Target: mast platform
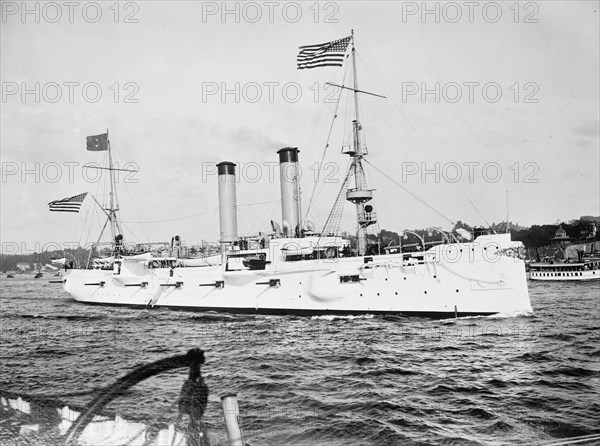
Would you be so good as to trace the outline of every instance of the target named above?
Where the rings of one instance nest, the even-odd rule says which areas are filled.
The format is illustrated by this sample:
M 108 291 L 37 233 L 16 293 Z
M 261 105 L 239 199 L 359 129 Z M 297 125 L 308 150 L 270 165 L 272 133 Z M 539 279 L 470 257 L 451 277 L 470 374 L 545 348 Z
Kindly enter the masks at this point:
M 370 201 L 373 197 L 373 189 L 364 190 L 356 189 L 349 189 L 346 194 L 346 199 L 351 202 L 355 204 L 361 204 Z

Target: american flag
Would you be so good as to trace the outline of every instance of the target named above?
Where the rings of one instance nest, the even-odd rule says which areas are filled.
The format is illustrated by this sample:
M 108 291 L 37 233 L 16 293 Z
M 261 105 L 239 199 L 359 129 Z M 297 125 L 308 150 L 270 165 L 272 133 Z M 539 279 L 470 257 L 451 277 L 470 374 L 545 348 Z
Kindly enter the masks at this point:
M 300 51 L 297 57 L 297 69 L 306 69 L 327 66 L 342 66 L 348 45 L 352 37 L 350 36 L 345 38 L 338 40 L 322 44 L 303 46 L 299 47 Z
M 61 212 L 73 212 L 78 213 L 81 207 L 82 203 L 87 195 L 87 192 L 71 197 L 53 201 L 48 204 L 50 211 Z

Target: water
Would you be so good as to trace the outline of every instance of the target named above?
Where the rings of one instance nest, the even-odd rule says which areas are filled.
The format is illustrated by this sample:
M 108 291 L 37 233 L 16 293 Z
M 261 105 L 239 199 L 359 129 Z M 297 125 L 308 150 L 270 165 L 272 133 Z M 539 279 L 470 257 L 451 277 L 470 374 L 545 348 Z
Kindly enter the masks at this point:
M 237 391 L 246 440 L 249 445 L 322 445 L 538 444 L 600 432 L 600 368 L 599 283 L 528 283 L 535 316 L 466 318 L 443 321 L 392 316 L 318 317 L 249 316 L 88 306 L 71 301 L 58 284 L 49 284 L 47 280 L 18 277 L 1 281 L 0 384 L 3 390 L 32 394 L 59 395 L 102 388 L 138 365 L 183 352 L 196 346 L 205 350 L 207 360 L 202 371 L 211 392 L 206 416 L 214 444 L 224 444 L 225 436 L 219 412 L 219 395 Z M 176 399 L 187 372 L 183 370 L 151 378 L 117 402 L 121 417 L 157 426 L 177 417 Z M 15 432 L 16 420 L 4 419 L 0 425 L 0 444 L 23 444 Z M 66 397 L 72 406 L 83 405 L 91 397 Z

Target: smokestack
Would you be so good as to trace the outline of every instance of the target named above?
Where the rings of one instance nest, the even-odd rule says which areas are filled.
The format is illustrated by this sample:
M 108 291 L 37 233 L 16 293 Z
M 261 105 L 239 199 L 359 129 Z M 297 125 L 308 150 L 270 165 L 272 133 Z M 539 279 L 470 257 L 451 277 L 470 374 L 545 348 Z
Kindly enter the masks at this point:
M 218 172 L 218 186 L 219 206 L 220 228 L 220 239 L 221 243 L 227 242 L 231 243 L 238 238 L 237 225 L 236 191 L 235 166 L 233 162 L 225 161 L 217 164 Z
M 280 149 L 277 153 L 279 154 L 280 170 L 281 199 L 282 205 L 282 227 L 284 237 L 300 237 L 300 216 L 299 177 L 298 157 L 299 149 L 290 147 Z

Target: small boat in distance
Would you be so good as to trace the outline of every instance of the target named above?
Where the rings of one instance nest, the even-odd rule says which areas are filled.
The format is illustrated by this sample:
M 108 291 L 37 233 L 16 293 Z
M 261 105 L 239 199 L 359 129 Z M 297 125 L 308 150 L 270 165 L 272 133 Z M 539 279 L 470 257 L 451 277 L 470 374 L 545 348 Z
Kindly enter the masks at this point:
M 566 263 L 567 262 L 554 263 L 544 262 L 530 263 L 530 279 L 540 281 L 583 281 L 596 280 L 600 279 L 600 259 L 586 259 L 580 262 Z

